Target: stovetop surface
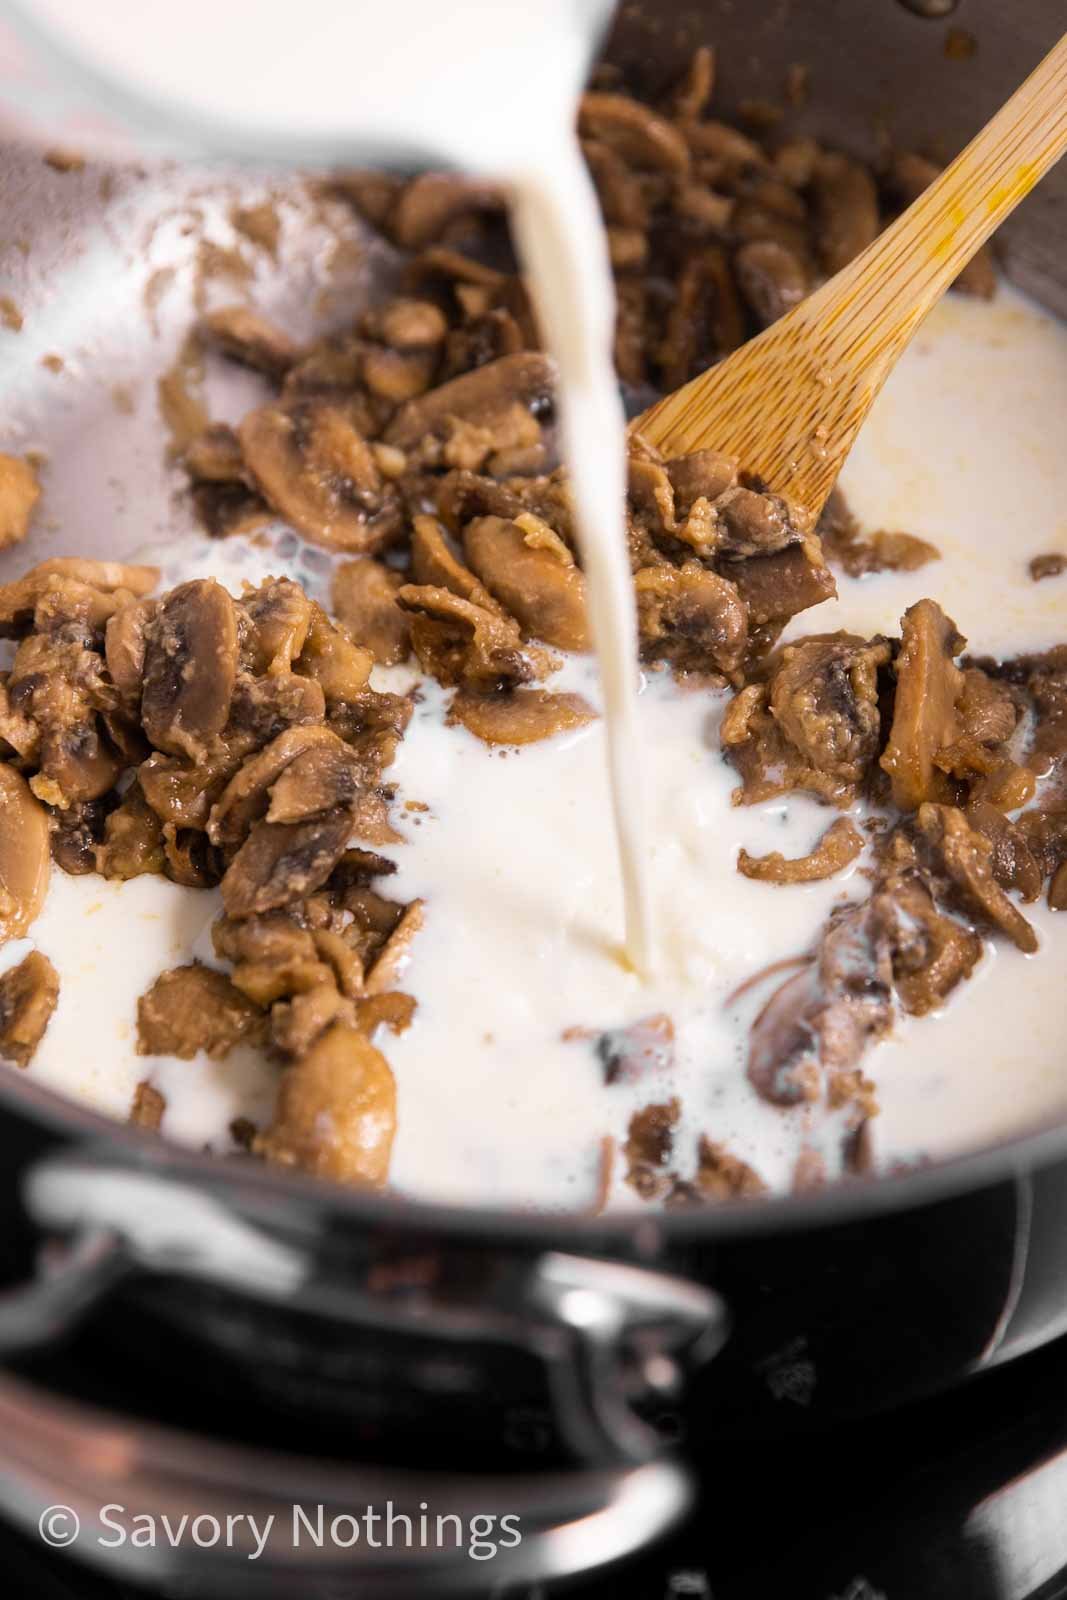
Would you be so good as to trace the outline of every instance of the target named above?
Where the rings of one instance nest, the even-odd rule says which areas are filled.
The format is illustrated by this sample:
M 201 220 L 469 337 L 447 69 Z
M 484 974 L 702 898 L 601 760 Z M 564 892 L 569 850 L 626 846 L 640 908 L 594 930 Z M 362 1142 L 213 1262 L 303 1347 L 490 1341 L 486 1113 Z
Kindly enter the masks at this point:
M 692 1513 L 670 1538 L 642 1557 L 567 1587 L 565 1592 L 592 1600 L 862 1600 L 1053 1600 L 1067 1596 L 1067 1338 L 947 1396 L 878 1419 L 787 1442 L 737 1443 L 704 1450 L 697 1462 L 702 1490 Z M 0 1566 L 6 1594 L 42 1600 L 138 1600 L 144 1591 L 78 1567 L 29 1538 L 0 1525 Z M 508 1600 L 544 1600 L 546 1591 L 523 1585 L 506 1589 Z M 344 1600 L 334 1585 L 328 1600 Z

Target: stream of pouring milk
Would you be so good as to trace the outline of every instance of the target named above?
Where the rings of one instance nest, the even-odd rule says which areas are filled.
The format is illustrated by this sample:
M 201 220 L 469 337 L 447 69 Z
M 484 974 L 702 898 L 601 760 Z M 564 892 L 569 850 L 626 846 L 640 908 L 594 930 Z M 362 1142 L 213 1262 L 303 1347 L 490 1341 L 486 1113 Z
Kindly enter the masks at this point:
M 164 112 L 169 106 L 213 129 L 221 147 L 265 147 L 288 156 L 314 151 L 333 164 L 376 161 L 450 165 L 505 182 L 513 195 L 514 230 L 548 349 L 557 362 L 559 411 L 602 684 L 613 814 L 623 889 L 625 959 L 639 973 L 648 974 L 654 959 L 643 801 L 643 770 L 637 739 L 636 615 L 623 527 L 625 418 L 612 365 L 614 294 L 605 235 L 573 125 L 595 40 L 613 8 L 612 0 L 543 0 L 522 7 L 491 0 L 400 0 L 339 5 L 333 0 L 302 0 L 296 29 L 292 5 L 274 0 L 187 0 L 177 8 L 146 6 L 138 0 L 34 0 L 34 21 L 90 66 Z

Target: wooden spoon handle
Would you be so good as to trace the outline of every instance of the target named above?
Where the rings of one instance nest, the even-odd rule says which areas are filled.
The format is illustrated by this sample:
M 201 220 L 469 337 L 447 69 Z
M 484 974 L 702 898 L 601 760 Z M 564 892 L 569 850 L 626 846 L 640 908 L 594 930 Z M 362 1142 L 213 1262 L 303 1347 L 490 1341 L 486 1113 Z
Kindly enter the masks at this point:
M 809 302 L 815 314 L 820 301 L 824 325 L 838 335 L 847 321 L 856 342 L 849 341 L 848 355 L 877 362 L 879 356 L 892 362 L 919 322 L 989 236 L 1067 149 L 1067 38 L 1066 34 L 977 136 L 890 227 Z

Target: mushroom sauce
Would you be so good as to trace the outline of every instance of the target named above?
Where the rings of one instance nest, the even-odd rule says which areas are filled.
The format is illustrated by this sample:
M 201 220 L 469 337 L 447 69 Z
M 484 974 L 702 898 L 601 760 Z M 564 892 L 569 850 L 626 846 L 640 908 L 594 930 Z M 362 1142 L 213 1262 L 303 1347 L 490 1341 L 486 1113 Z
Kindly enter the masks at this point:
M 548 384 L 530 301 L 472 219 L 499 206 L 499 194 L 454 180 L 436 191 L 364 175 L 342 192 L 413 258 L 403 291 L 330 340 L 304 345 L 245 309 L 209 312 L 161 396 L 206 534 L 170 532 L 117 565 L 56 563 L 0 590 L 0 620 L 16 644 L 0 713 L 20 828 L 50 826 L 55 869 L 36 919 L 36 890 L 10 882 L 0 1013 L 5 1053 L 41 1080 L 174 1138 L 436 1199 L 584 1207 L 756 1195 L 885 1169 L 1034 1126 L 1067 1104 L 1055 1028 L 1059 911 L 1067 895 L 1059 730 L 1063 600 L 1026 565 L 1062 547 L 1067 469 L 1046 424 L 1067 395 L 1067 333 L 1011 291 L 945 302 L 928 322 L 878 404 L 815 540 L 787 506 L 713 451 L 664 463 L 637 438 L 631 445 L 624 590 L 606 696 L 588 648 L 586 600 L 602 645 L 592 530 L 611 548 L 614 398 L 589 399 L 564 360 L 561 399 L 575 498 L 554 462 Z M 604 210 L 622 307 L 615 362 L 634 393 L 672 386 L 774 315 L 878 227 L 874 181 L 842 157 L 736 133 L 708 117 L 709 64 L 700 60 L 662 115 L 612 92 L 587 95 L 580 126 Z M 606 700 L 626 701 L 634 596 L 644 671 L 627 738 L 647 784 L 648 827 L 620 831 L 647 884 L 628 883 L 630 950 L 654 926 L 653 964 L 619 959 L 625 898 L 610 828 Z M 529 194 L 518 240 L 541 275 L 536 307 L 545 333 L 565 353 L 552 228 Z M 257 369 L 263 390 L 212 425 L 193 380 L 207 350 Z M 0 520 L 16 540 L 34 507 L 21 464 L 0 475 Z M 902 157 L 891 175 L 900 200 L 928 169 Z M 657 236 L 670 237 L 674 298 L 663 299 Z M 62 554 L 79 549 L 68 515 Z

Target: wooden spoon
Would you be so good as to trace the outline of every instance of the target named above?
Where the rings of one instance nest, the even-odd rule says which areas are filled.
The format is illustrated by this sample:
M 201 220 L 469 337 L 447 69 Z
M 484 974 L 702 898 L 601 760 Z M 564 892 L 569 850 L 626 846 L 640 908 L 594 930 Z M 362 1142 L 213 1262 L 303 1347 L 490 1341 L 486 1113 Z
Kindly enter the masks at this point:
M 749 343 L 651 408 L 633 426 L 644 438 L 670 456 L 710 446 L 737 457 L 745 471 L 756 475 L 814 517 L 818 515 L 880 388 L 924 317 L 986 239 L 1067 148 L 1067 34 L 984 129 L 897 220 L 842 271 Z

